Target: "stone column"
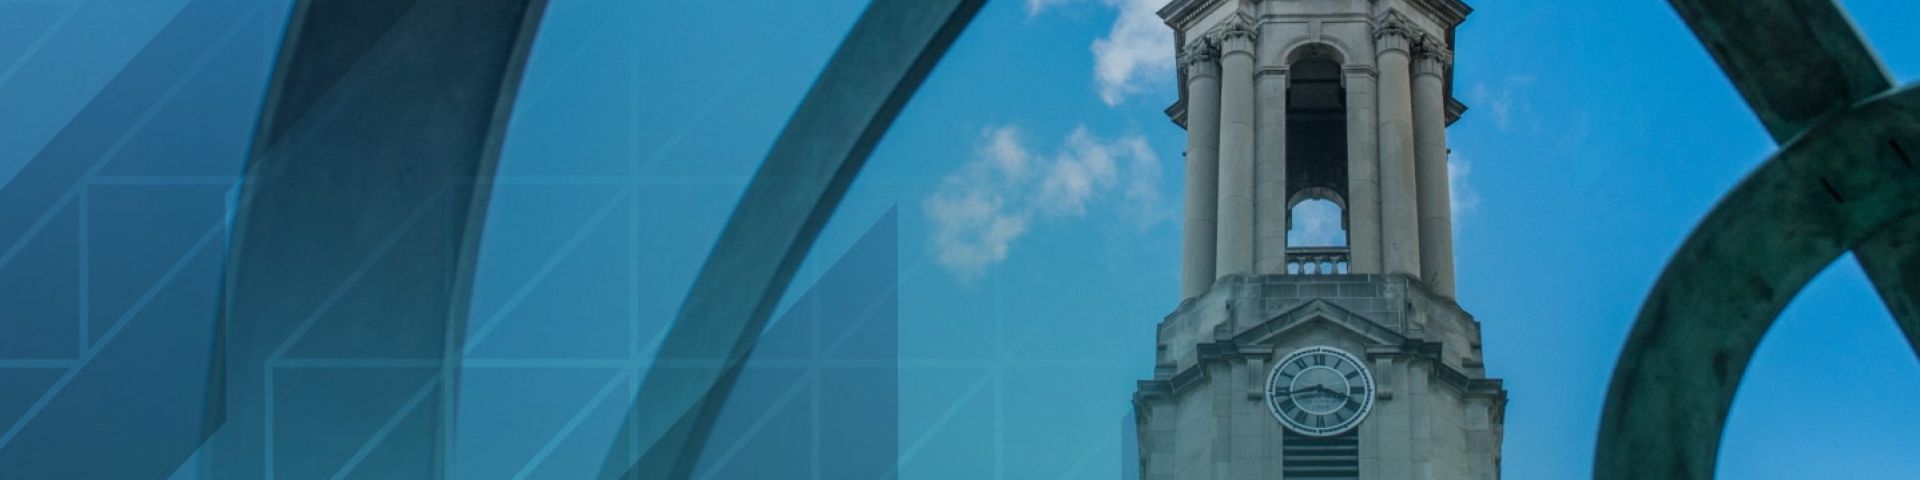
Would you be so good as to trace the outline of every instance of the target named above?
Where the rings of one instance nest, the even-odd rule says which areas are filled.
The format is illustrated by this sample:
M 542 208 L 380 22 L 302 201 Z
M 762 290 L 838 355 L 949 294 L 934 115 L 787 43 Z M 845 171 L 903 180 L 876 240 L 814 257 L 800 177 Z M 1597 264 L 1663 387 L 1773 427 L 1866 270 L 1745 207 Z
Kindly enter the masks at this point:
M 1186 189 L 1183 251 L 1182 300 L 1202 295 L 1211 288 L 1215 275 L 1217 189 L 1220 89 L 1218 51 L 1210 39 L 1196 38 L 1188 46 L 1182 60 L 1187 72 L 1186 124 L 1188 132 L 1186 160 Z
M 1253 89 L 1254 35 L 1252 30 L 1244 26 L 1236 26 L 1223 31 L 1220 38 L 1221 66 L 1221 91 L 1219 157 L 1219 231 L 1215 277 L 1253 273 L 1254 213 L 1253 209 L 1254 159 L 1254 108 L 1256 100 Z
M 1414 133 L 1416 148 L 1421 276 L 1436 294 L 1450 298 L 1455 296 L 1450 195 L 1445 117 L 1446 101 L 1444 74 L 1451 62 L 1451 54 L 1439 40 L 1429 37 L 1419 47 L 1414 62 L 1413 97 Z
M 1344 87 L 1347 95 L 1348 137 L 1348 193 L 1346 215 L 1350 257 L 1349 268 L 1353 274 L 1382 274 L 1381 227 L 1381 208 L 1377 130 L 1375 71 L 1371 66 L 1351 65 L 1344 69 Z
M 1258 252 L 1255 271 L 1260 274 L 1286 274 L 1286 257 L 1288 222 L 1288 202 L 1286 182 L 1286 128 L 1288 76 L 1284 67 L 1263 67 L 1256 75 L 1255 81 L 1258 97 L 1256 156 L 1257 184 L 1254 191 L 1257 236 L 1256 245 Z
M 1410 46 L 1412 33 L 1398 16 L 1383 20 L 1375 31 L 1379 84 L 1378 107 L 1383 259 L 1384 273 L 1419 277 L 1420 271 L 1414 140 L 1412 128 L 1412 109 L 1410 67 Z

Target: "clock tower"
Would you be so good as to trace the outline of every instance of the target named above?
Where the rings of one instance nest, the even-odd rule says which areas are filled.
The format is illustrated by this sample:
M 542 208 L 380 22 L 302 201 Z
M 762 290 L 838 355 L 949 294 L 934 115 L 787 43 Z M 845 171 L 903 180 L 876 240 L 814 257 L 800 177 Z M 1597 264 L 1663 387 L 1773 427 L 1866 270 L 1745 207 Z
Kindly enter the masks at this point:
M 1472 9 L 1458 0 L 1173 0 L 1158 13 L 1176 31 L 1181 97 L 1167 112 L 1188 131 L 1181 302 L 1158 326 L 1154 378 L 1141 381 L 1134 397 L 1142 477 L 1151 480 L 1321 479 L 1403 480 L 1498 479 L 1506 393 L 1500 381 L 1487 377 L 1481 355 L 1479 323 L 1456 302 L 1445 128 L 1466 109 L 1451 96 L 1454 31 Z M 1305 235 L 1303 211 L 1319 206 L 1338 232 Z

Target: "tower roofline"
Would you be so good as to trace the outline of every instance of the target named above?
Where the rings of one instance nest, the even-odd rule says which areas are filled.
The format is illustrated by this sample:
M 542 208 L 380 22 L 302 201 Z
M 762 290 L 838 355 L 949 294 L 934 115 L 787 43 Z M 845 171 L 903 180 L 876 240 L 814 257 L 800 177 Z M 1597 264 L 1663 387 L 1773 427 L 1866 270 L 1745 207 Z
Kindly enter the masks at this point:
M 1226 2 L 1245 2 L 1256 5 L 1269 0 L 1172 0 L 1155 12 L 1174 33 L 1174 47 L 1176 52 L 1184 51 L 1188 42 L 1188 33 L 1185 28 Z M 1428 33 L 1440 38 L 1448 50 L 1457 51 L 1456 29 L 1475 9 L 1461 0 L 1397 0 L 1444 25 L 1443 31 Z M 1469 108 L 1454 95 L 1454 70 L 1449 66 L 1443 74 L 1445 102 L 1445 123 L 1450 126 L 1462 117 Z M 1186 128 L 1186 73 L 1184 67 L 1176 70 L 1176 100 L 1165 109 L 1165 113 L 1172 122 L 1182 128 Z M 1367 0 L 1373 3 L 1396 0 Z
M 1156 12 L 1167 25 L 1176 29 L 1203 13 L 1212 10 L 1214 6 L 1229 0 L 1172 0 Z M 1402 0 L 1419 7 L 1446 23 L 1450 28 L 1463 22 L 1474 10 L 1471 6 L 1460 0 Z M 1246 1 L 1250 3 L 1257 4 L 1268 0 L 1231 0 L 1232 1 Z M 1371 0 L 1377 3 L 1381 0 Z

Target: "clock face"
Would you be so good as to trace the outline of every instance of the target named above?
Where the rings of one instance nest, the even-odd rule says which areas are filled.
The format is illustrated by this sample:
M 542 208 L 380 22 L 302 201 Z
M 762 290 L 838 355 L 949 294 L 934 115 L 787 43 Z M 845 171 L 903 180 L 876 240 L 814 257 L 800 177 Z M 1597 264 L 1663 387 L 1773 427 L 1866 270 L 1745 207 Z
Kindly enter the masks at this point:
M 1375 391 L 1373 378 L 1363 363 L 1351 354 L 1333 347 L 1318 346 L 1300 349 L 1288 355 L 1275 365 L 1269 377 L 1267 388 L 1267 403 L 1272 414 L 1286 427 L 1299 433 L 1312 436 L 1330 436 L 1346 432 L 1359 424 L 1369 412 L 1373 403 Z

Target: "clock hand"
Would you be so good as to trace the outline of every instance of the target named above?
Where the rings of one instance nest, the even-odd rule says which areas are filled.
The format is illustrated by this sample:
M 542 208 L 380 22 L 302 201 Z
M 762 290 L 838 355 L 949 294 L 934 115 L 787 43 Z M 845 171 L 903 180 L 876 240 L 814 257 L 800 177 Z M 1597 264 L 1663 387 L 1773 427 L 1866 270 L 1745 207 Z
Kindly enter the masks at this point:
M 1332 389 L 1324 385 L 1316 385 L 1306 390 L 1317 391 L 1324 395 L 1349 401 L 1357 402 L 1360 400 L 1356 397 L 1347 393 Z
M 1315 395 L 1339 397 L 1345 397 L 1339 392 L 1322 385 L 1314 385 L 1302 389 L 1289 392 L 1279 392 L 1291 395 Z
M 1296 390 L 1284 389 L 1275 389 L 1272 395 L 1305 396 L 1323 396 L 1343 399 L 1352 401 L 1357 399 L 1350 395 L 1323 385 L 1313 385 Z

